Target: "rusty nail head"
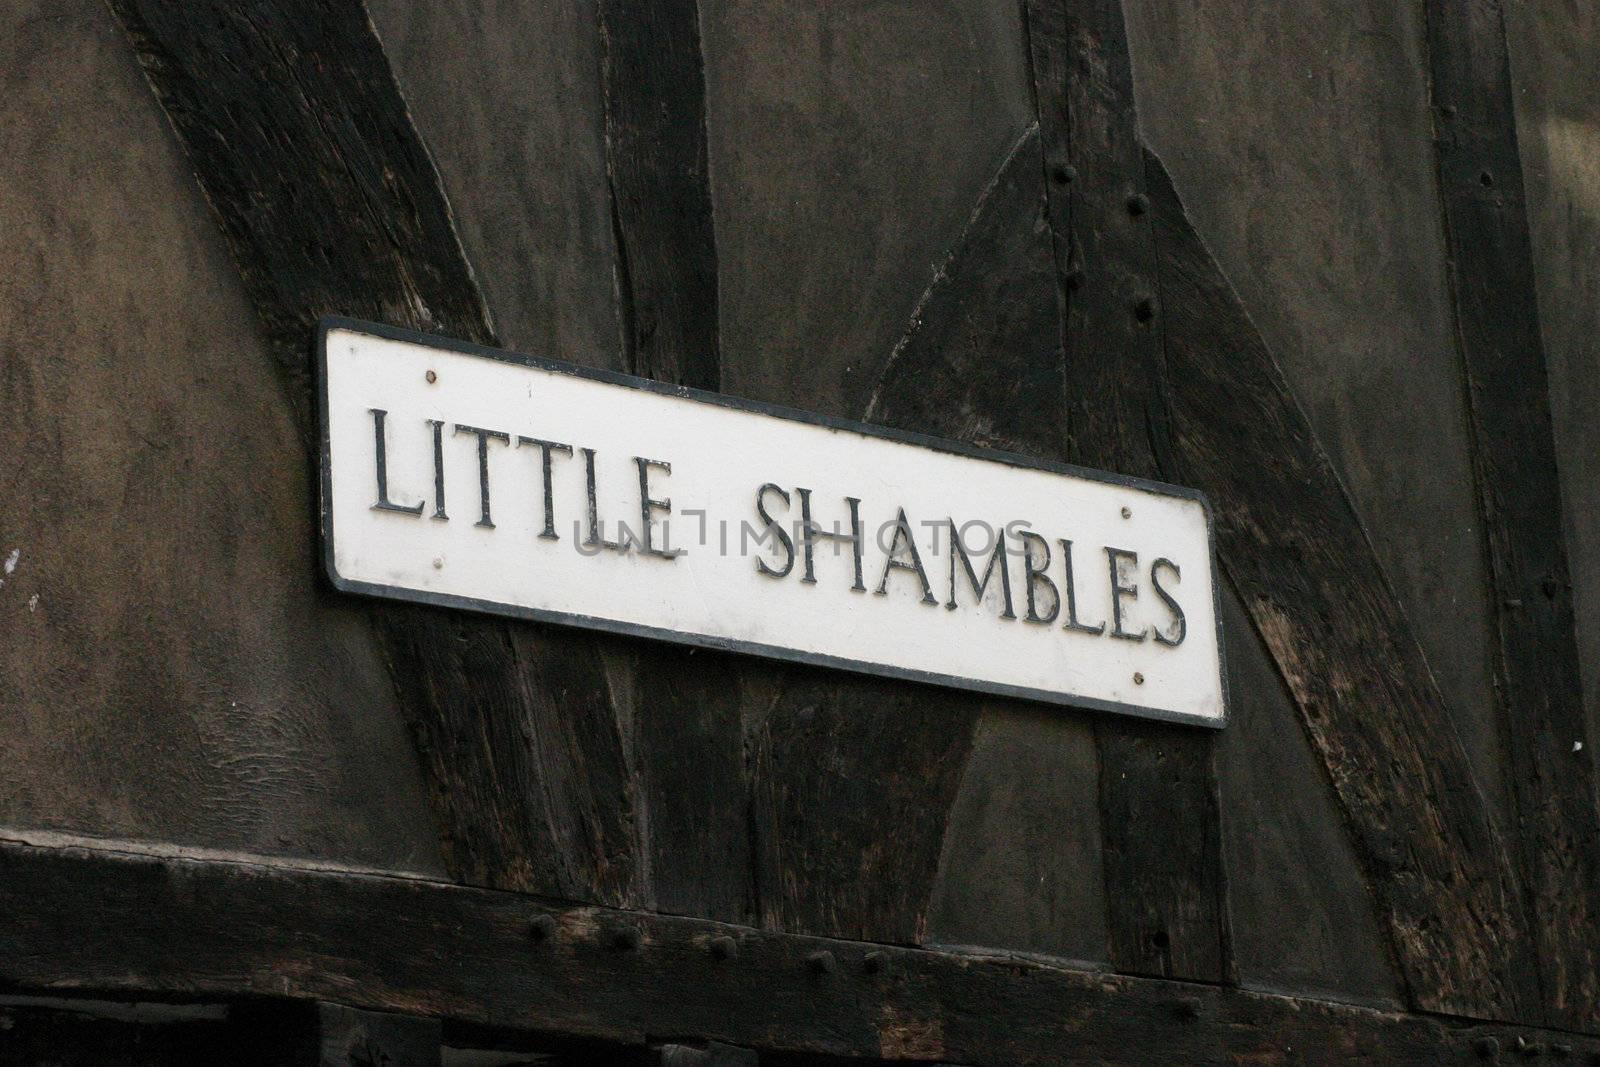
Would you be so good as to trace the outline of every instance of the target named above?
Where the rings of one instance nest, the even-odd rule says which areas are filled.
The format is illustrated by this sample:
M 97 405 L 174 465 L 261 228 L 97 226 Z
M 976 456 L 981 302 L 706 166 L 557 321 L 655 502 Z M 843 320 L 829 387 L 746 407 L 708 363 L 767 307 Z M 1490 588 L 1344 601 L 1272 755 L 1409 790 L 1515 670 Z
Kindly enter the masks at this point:
M 1132 512 L 1130 507 L 1124 505 L 1120 510 L 1121 517 L 1125 519 L 1131 519 Z
M 721 935 L 711 939 L 708 945 L 709 951 L 713 958 L 719 961 L 728 961 L 737 958 L 739 950 L 738 943 L 733 937 L 726 935 Z
M 1052 178 L 1058 184 L 1069 184 L 1073 182 L 1077 179 L 1077 173 L 1076 168 L 1070 165 L 1062 165 L 1053 169 L 1052 174 Z
M 555 919 L 550 914 L 540 914 L 533 917 L 529 924 L 528 934 L 531 941 L 541 943 L 549 940 L 554 934 L 556 927 Z
M 1136 318 L 1142 322 L 1149 322 L 1155 316 L 1155 302 L 1151 296 L 1141 296 L 1136 301 L 1133 309 Z
M 613 946 L 622 950 L 631 950 L 636 949 L 640 946 L 642 939 L 640 932 L 637 927 L 630 925 L 624 925 L 616 928 L 612 935 Z
M 433 385 L 437 380 L 437 375 L 435 371 L 431 369 L 426 371 L 425 378 L 428 383 Z
M 1200 1015 L 1200 1003 L 1198 999 L 1192 998 L 1184 998 L 1177 1003 L 1176 1012 L 1180 1018 L 1188 1020 L 1198 1019 Z
M 1136 685 L 1142 685 L 1145 681 L 1143 674 L 1139 672 L 1135 672 L 1133 675 L 1133 680 Z
M 812 973 L 818 975 L 831 975 L 837 970 L 837 963 L 832 953 L 824 949 L 810 953 L 807 957 L 807 966 Z
M 1497 1039 L 1491 1036 L 1483 1036 L 1476 1039 L 1473 1044 L 1474 1049 L 1479 1056 L 1484 1059 L 1494 1059 L 1499 1053 L 1499 1043 Z
M 1151 203 L 1145 194 L 1137 192 L 1128 197 L 1127 206 L 1130 214 L 1137 216 L 1145 214 L 1149 209 Z

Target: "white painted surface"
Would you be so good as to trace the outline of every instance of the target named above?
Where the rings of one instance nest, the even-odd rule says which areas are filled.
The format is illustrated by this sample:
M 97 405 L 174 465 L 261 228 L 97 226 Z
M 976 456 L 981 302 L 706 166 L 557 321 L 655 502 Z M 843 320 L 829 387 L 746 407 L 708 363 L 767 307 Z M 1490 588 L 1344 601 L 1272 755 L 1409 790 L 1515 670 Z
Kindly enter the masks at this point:
M 1208 515 L 1199 499 L 1148 485 L 1132 486 L 969 455 L 593 378 L 560 367 L 536 366 L 339 327 L 326 331 L 324 393 L 327 445 L 324 509 L 329 571 L 340 588 L 523 615 L 582 617 L 573 621 L 705 644 L 735 643 L 772 656 L 818 659 L 878 673 L 936 676 L 946 684 L 1220 725 L 1224 714 Z M 1092 625 L 1111 618 L 1110 547 L 1138 554 L 1124 581 L 1138 586 L 1137 598 L 1123 598 L 1126 631 L 1152 633 L 1139 642 L 1064 630 L 1064 613 L 1049 625 L 1027 622 L 1020 545 L 1007 557 L 1016 619 L 1005 619 L 997 579 L 980 605 L 959 566 L 955 609 L 948 609 L 951 560 L 945 519 L 1001 526 L 1015 521 L 1050 540 L 1053 583 L 1065 585 L 1058 538 L 1073 540 L 1079 618 Z M 854 566 L 848 545 L 817 544 L 814 585 L 802 582 L 803 556 L 784 579 L 760 574 L 756 559 L 780 569 L 787 554 L 740 532 L 762 530 L 755 504 L 758 488 L 769 481 L 790 493 L 791 509 L 769 492 L 768 510 L 789 529 L 799 513 L 798 486 L 811 489 L 814 519 L 825 529 L 847 522 L 846 495 L 861 499 L 865 592 L 853 591 Z M 672 502 L 667 543 L 685 553 L 672 559 L 611 551 L 581 551 L 587 507 L 583 447 L 596 451 L 597 506 L 606 539 L 617 540 L 617 519 L 641 530 L 637 456 L 669 462 L 671 473 L 651 470 L 651 495 Z M 896 515 L 904 507 L 938 605 L 928 605 L 916 574 L 894 569 L 878 595 Z M 490 443 L 488 457 L 493 529 L 479 526 L 478 438 L 451 432 L 457 424 L 507 432 L 513 445 Z M 574 456 L 553 455 L 552 490 L 557 541 L 542 539 L 544 504 L 539 448 L 515 444 L 519 435 L 571 444 Z M 374 408 L 385 411 L 389 496 L 398 505 L 426 504 L 420 517 L 376 510 Z M 1176 636 L 1175 618 L 1151 586 L 1151 564 L 1160 557 L 1177 565 L 1159 576 L 1186 616 L 1182 643 L 1164 646 L 1153 632 Z M 442 420 L 447 522 L 434 518 L 432 419 Z M 986 531 L 973 525 L 967 542 L 980 576 Z M 1039 588 L 1039 614 L 1048 614 L 1051 597 Z

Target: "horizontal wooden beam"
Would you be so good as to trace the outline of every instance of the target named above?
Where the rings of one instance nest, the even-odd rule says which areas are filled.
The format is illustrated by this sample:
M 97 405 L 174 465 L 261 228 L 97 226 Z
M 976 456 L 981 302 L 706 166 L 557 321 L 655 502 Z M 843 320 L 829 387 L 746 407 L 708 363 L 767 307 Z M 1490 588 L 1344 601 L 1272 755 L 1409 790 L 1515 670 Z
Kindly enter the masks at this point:
M 1378 1010 L 1215 986 L 1117 976 L 1016 957 L 907 948 L 768 932 L 711 921 L 589 906 L 565 906 L 514 893 L 341 868 L 292 867 L 253 857 L 183 854 L 173 850 L 0 832 L 0 982 L 31 990 L 174 996 L 269 996 L 343 1003 L 358 1008 L 627 1041 L 690 1037 L 765 1050 L 981 1064 L 1212 1062 L 1364 1058 L 1387 1063 L 1471 1062 L 1497 1050 L 1537 1046 L 1552 1053 L 1600 1057 L 1600 1039 Z

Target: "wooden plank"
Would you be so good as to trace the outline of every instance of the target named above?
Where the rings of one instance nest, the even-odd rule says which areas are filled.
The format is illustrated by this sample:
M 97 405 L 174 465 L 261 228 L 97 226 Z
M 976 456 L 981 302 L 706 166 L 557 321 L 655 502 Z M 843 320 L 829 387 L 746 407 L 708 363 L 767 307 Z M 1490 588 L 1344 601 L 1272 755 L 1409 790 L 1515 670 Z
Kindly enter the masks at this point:
M 316 318 L 336 311 L 493 344 L 492 324 L 457 238 L 437 173 L 413 126 L 365 11 L 357 0 L 182 4 L 164 0 L 113 0 L 152 87 L 186 150 L 280 364 L 308 442 L 315 438 L 309 406 L 310 343 Z M 458 875 L 471 881 L 616 902 L 637 900 L 639 879 L 629 781 L 595 640 L 416 607 L 385 606 L 372 612 L 394 676 L 397 699 L 413 728 L 444 826 L 447 857 Z
M 351 1007 L 640 1043 L 647 1034 L 683 1034 L 758 1050 L 990 1064 L 1282 1061 L 1415 1063 L 1466 1062 L 1523 1047 L 1580 1057 L 1600 1054 L 1600 1039 L 1520 1027 L 1488 1026 L 1224 988 L 1072 970 L 1016 957 L 956 954 L 765 932 L 716 922 L 602 908 L 552 906 L 513 893 L 357 872 L 280 867 L 249 857 L 203 859 L 64 844 L 26 844 L 8 832 L 0 857 L 0 982 L 34 990 L 206 996 L 252 995 L 335 1001 Z
M 1432 0 L 1425 4 L 1438 167 L 1458 344 L 1464 370 L 1476 483 L 1489 564 L 1494 620 L 1496 697 L 1504 720 L 1521 868 L 1546 1006 L 1552 1020 L 1573 1026 L 1594 1020 L 1600 993 L 1600 859 L 1593 763 L 1585 721 L 1562 505 L 1503 12 L 1498 0 L 1454 4 Z
M 721 377 L 717 259 L 709 182 L 704 79 L 698 4 L 681 0 L 601 0 L 598 13 L 602 43 L 607 172 L 615 240 L 625 365 L 635 375 L 716 391 Z M 748 918 L 753 904 L 748 806 L 739 800 L 745 793 L 745 753 L 737 657 L 641 642 L 632 660 L 633 740 L 644 812 L 644 846 L 648 857 L 650 899 L 663 911 L 734 921 Z
M 1029 0 L 1025 7 L 1045 176 L 1045 195 L 1060 289 L 1067 459 L 1136 476 L 1162 477 L 1168 468 L 1161 314 L 1156 292 L 1156 247 L 1148 213 L 1128 43 L 1120 0 Z M 1224 981 L 1230 973 L 1213 736 L 1181 727 L 1096 721 L 1101 763 L 1101 817 L 1110 958 L 1114 968 L 1132 973 Z
M 1265 346 L 1187 217 L 1158 159 L 1147 153 L 1146 170 L 1161 250 L 1161 290 L 1165 313 L 1172 439 L 1178 480 L 1205 489 L 1213 503 L 1221 562 L 1284 678 L 1345 815 L 1355 847 L 1373 890 L 1412 1004 L 1429 1009 L 1482 1017 L 1516 1018 L 1534 1007 L 1524 914 L 1505 852 L 1423 656 L 1344 490 Z

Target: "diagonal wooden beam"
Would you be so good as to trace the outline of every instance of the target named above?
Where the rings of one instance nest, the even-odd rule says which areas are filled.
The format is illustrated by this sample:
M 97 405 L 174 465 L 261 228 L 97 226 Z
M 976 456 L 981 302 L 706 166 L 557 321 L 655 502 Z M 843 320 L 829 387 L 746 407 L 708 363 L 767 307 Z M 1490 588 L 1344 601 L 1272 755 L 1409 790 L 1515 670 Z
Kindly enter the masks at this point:
M 1488 1018 L 1519 1018 L 1536 994 L 1524 917 L 1511 867 L 1422 653 L 1342 486 L 1262 339 L 1187 216 L 1160 160 L 1146 152 L 1142 161 L 1159 250 L 1158 279 L 1165 331 L 1173 478 L 1205 490 L 1214 504 L 1222 565 L 1280 671 L 1330 783 L 1378 906 L 1409 998 L 1418 1007 Z M 1034 239 L 1043 180 L 1035 130 L 1009 154 L 952 261 L 941 268 L 879 389 L 915 377 L 947 413 L 982 411 L 1013 387 L 1019 373 L 980 344 L 958 343 L 970 331 L 998 323 L 998 335 L 1030 352 L 1058 323 L 1055 293 L 1025 250 Z M 1015 418 L 983 427 L 1000 443 L 1025 450 L 1043 431 Z M 1020 378 L 1031 381 L 1045 372 L 1025 359 Z M 959 431 L 972 420 L 954 417 L 940 432 Z
M 1146 169 L 1161 248 L 1161 294 L 1166 313 L 1172 443 L 1178 477 L 1205 490 L 1213 502 L 1221 562 L 1286 683 L 1341 808 L 1383 918 L 1411 1001 L 1421 1008 L 1489 1018 L 1524 1018 L 1537 1006 L 1524 915 L 1510 864 L 1428 664 L 1345 491 L 1270 353 L 1192 225 L 1159 159 L 1147 152 Z
M 653 1035 L 682 1035 L 773 1052 L 972 1065 L 1335 1062 L 1422 1064 L 1491 1062 L 1501 1050 L 1586 1060 L 1600 1054 L 1600 1038 L 1518 1026 L 1485 1025 L 1214 986 L 1118 976 L 1001 954 L 939 952 L 771 932 L 704 920 L 609 908 L 560 906 L 523 895 L 345 869 L 283 866 L 252 856 L 175 854 L 171 849 L 4 831 L 0 844 L 0 988 L 126 996 L 291 998 L 491 1027 L 549 1031 L 640 1044 Z
M 1595 803 L 1595 776 L 1583 705 L 1564 523 L 1503 12 L 1499 0 L 1428 1 L 1426 12 L 1438 170 L 1458 345 L 1465 377 L 1476 483 L 1487 552 L 1494 615 L 1496 700 L 1503 720 L 1522 874 L 1547 1011 L 1551 1020 L 1574 1026 L 1594 1020 L 1600 1000 L 1600 830 Z
M 360 0 L 197 0 L 110 0 L 187 155 L 230 248 L 281 369 L 308 443 L 315 438 L 309 391 L 313 326 L 323 313 L 349 314 L 493 344 L 496 334 L 456 234 L 438 174 L 415 128 Z M 637 902 L 640 883 L 630 779 L 594 637 L 405 605 L 374 606 L 375 628 L 395 680 L 396 698 L 412 727 L 444 828 L 447 856 L 455 873 L 471 882 L 618 903 Z
M 1148 208 L 1127 35 L 1120 0 L 1027 0 L 1024 6 L 1045 178 L 1043 185 L 1058 278 L 1064 377 L 1065 458 L 1079 464 L 1158 479 L 1168 472 L 1162 314 L 1157 296 L 1157 248 Z M 1160 724 L 1098 719 L 1094 725 L 1101 765 L 1100 792 L 1109 957 L 1113 967 L 1124 972 L 1220 981 L 1231 976 L 1213 736 L 1206 732 Z

